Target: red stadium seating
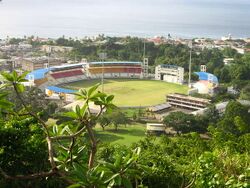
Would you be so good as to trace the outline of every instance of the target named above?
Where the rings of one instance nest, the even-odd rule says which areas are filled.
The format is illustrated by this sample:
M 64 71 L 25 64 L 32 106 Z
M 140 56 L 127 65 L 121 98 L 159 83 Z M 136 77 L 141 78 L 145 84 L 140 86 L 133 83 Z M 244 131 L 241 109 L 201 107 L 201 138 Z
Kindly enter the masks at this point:
M 121 67 L 104 67 L 103 70 L 104 73 L 133 73 L 140 74 L 142 70 L 141 67 L 135 66 L 131 67 L 130 65 L 130 67 L 126 67 L 126 66 L 123 67 L 119 66 Z M 92 68 L 94 67 L 90 68 L 89 69 L 90 73 L 93 74 L 101 74 L 102 72 L 102 67 L 98 67 Z
M 51 73 L 51 76 L 56 79 L 71 77 L 80 75 L 84 75 L 83 74 L 82 70 L 68 70 L 70 71 L 61 72 Z

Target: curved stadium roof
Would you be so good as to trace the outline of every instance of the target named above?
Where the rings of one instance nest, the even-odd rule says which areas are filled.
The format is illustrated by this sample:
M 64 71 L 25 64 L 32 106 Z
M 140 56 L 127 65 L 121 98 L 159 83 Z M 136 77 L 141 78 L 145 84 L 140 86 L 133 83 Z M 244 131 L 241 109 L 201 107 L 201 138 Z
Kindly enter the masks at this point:
M 140 64 L 143 62 L 139 62 L 125 61 L 116 61 L 112 62 L 114 61 L 110 62 L 108 61 L 105 61 L 101 62 L 91 62 L 88 64 L 92 65 L 90 64 L 95 65 L 110 64 Z
M 55 86 L 47 86 L 46 89 L 48 89 L 57 93 L 68 93 L 66 94 L 76 93 L 77 91 L 78 90 L 74 90 L 62 88 Z
M 218 78 L 214 75 L 210 73 L 204 72 L 195 72 L 195 74 L 199 76 L 199 80 L 202 80 L 209 81 L 209 80 L 216 84 L 220 83 L 218 82 Z
M 35 80 L 42 79 L 44 78 L 46 73 L 53 69 L 54 68 L 47 68 L 43 69 L 38 69 L 31 72 L 26 75 L 26 79 L 29 79 L 30 77 L 34 77 Z

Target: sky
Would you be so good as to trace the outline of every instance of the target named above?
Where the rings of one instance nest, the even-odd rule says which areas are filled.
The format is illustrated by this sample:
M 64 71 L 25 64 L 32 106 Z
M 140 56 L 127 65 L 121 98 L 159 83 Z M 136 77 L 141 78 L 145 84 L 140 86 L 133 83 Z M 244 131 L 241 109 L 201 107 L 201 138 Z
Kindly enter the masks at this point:
M 58 0 L 3 0 L 0 4 L 0 37 L 4 37 L 8 35 L 12 36 L 35 35 L 50 37 L 58 37 L 63 35 L 80 37 L 86 35 L 94 35 L 99 33 L 103 33 L 109 35 L 166 35 L 171 32 L 173 35 L 190 36 L 196 36 L 194 35 L 216 37 L 231 33 L 237 36 L 250 36 L 250 1 L 248 0 L 152 0 Z

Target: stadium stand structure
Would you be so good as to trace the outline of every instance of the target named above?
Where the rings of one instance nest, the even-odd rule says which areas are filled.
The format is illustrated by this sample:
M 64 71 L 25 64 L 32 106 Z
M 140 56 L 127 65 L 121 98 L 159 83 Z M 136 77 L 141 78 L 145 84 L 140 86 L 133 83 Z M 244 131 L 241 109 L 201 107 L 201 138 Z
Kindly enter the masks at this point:
M 46 95 L 54 99 L 64 99 L 65 101 L 70 102 L 74 101 L 75 96 L 73 94 L 78 91 L 74 90 L 62 88 L 55 86 L 47 86 L 45 89 L 45 91 Z
M 61 84 L 73 82 L 81 80 L 94 79 L 99 79 L 103 76 L 105 78 L 141 78 L 143 75 L 142 62 L 92 62 L 88 63 L 84 62 L 85 63 L 69 64 L 40 69 L 30 72 L 26 77 L 27 80 L 29 80 L 30 84 L 37 86 L 44 91 L 47 86 L 55 86 Z
M 87 79 L 86 74 L 86 63 L 79 63 L 77 64 L 73 64 L 61 66 L 55 67 L 49 72 L 46 76 L 50 82 L 52 82 L 56 85 L 66 83 L 73 82 L 81 80 Z
M 79 63 L 77 64 L 73 64 L 57 66 L 43 69 L 39 69 L 31 72 L 27 74 L 26 79 L 31 83 L 32 83 L 37 86 L 41 89 L 43 90 L 48 86 L 58 85 L 59 84 L 72 82 L 80 80 L 87 79 L 85 72 L 86 63 Z
M 163 64 L 165 65 L 159 65 L 155 67 L 155 78 L 156 80 L 160 80 L 172 83 L 183 84 L 184 80 L 184 68 L 178 66 L 172 65 L 167 65 Z
M 194 111 L 203 109 L 207 107 L 210 103 L 210 100 L 207 99 L 194 97 L 181 94 L 177 93 L 173 94 L 168 94 L 166 97 L 168 103 L 172 106 L 173 106 L 177 107 Z
M 101 78 L 103 74 L 104 79 L 105 78 L 140 78 L 142 75 L 142 63 L 140 62 L 92 62 L 87 64 L 87 73 L 88 77 L 93 78 Z
M 196 76 L 197 74 L 199 78 L 199 81 L 194 84 L 193 83 L 193 87 L 197 89 L 198 91 L 198 93 L 205 94 L 213 94 L 219 83 L 218 78 L 214 75 L 210 73 L 204 72 L 195 72 Z

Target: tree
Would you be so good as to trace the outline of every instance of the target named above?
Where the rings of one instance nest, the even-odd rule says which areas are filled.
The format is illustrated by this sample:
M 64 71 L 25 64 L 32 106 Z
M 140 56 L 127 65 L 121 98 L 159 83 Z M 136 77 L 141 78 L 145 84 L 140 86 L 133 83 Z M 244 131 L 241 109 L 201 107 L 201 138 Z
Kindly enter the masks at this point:
M 231 81 L 230 73 L 229 68 L 225 67 L 223 67 L 220 71 L 220 73 L 218 77 L 219 77 L 220 82 L 222 82 L 227 83 Z
M 220 118 L 218 110 L 217 110 L 215 105 L 210 105 L 205 112 L 203 116 L 206 120 L 207 124 L 210 124 L 208 123 L 212 124 L 217 123 Z
M 61 165 L 57 166 L 56 158 L 59 162 L 60 156 L 56 157 L 55 149 L 53 145 L 53 142 L 61 140 L 71 140 L 72 142 L 68 143 L 71 145 L 68 150 L 68 153 L 65 157 L 65 152 L 64 154 L 63 161 L 71 155 L 71 163 L 73 159 L 72 155 L 74 145 L 77 149 L 79 146 L 74 144 L 76 138 L 82 134 L 85 130 L 89 134 L 90 140 L 90 154 L 88 158 L 88 169 L 92 169 L 94 165 L 94 162 L 97 145 L 97 142 L 93 132 L 92 125 L 93 120 L 99 117 L 104 109 L 105 107 L 108 110 L 114 106 L 112 103 L 113 96 L 108 96 L 103 93 L 97 93 L 96 90 L 99 86 L 97 85 L 88 90 L 82 90 L 76 95 L 81 99 L 86 101 L 84 107 L 76 106 L 75 112 L 69 112 L 65 114 L 74 119 L 74 121 L 78 121 L 80 127 L 77 128 L 73 134 L 71 129 L 70 131 L 70 127 L 65 127 L 60 133 L 64 135 L 58 135 L 52 136 L 49 128 L 44 120 L 40 117 L 39 113 L 33 112 L 27 105 L 21 94 L 24 92 L 25 88 L 22 84 L 25 80 L 25 74 L 19 76 L 15 71 L 11 74 L 4 73 L 2 74 L 8 83 L 14 90 L 23 107 L 26 112 L 26 115 L 32 118 L 37 121 L 37 125 L 42 126 L 47 143 L 48 149 L 48 157 L 50 164 L 51 171 L 47 172 L 42 172 L 36 173 L 32 175 L 11 176 L 1 171 L 5 178 L 10 179 L 32 179 L 38 177 L 46 177 L 55 175 L 59 175 L 63 177 L 67 182 L 71 183 L 72 181 L 68 179 L 64 172 L 60 168 Z M 90 101 L 93 101 L 96 105 L 100 105 L 100 113 L 93 117 L 90 113 L 89 107 L 88 105 Z M 54 133 L 59 133 L 56 126 Z M 69 134 L 65 136 L 65 130 Z M 67 146 L 63 147 L 67 148 Z
M 227 106 L 223 118 L 217 124 L 217 126 L 221 131 L 229 133 L 236 135 L 241 135 L 245 133 L 249 133 L 250 128 L 249 127 L 248 123 L 250 119 L 249 113 L 248 112 L 248 108 L 240 104 L 239 102 L 235 101 L 230 101 Z
M 240 99 L 245 100 L 250 100 L 250 84 L 249 84 L 245 86 L 241 91 L 240 95 Z
M 38 124 L 36 120 L 32 118 L 27 115 L 23 116 L 17 116 L 7 115 L 8 120 L 4 121 L 0 121 L 0 170 L 8 172 L 8 176 L 14 176 L 22 173 L 23 177 L 43 171 L 50 171 L 50 164 L 47 157 L 48 155 L 46 143 L 42 129 L 40 129 Z M 6 181 L 4 178 L 0 177 L 0 187 L 46 187 L 46 185 L 52 185 L 55 187 L 62 187 L 64 183 L 59 178 L 41 177 L 36 180 L 28 180 L 21 177 L 20 179 L 16 178 L 11 179 L 11 181 Z
M 120 111 L 116 111 L 112 113 L 112 115 L 111 120 L 115 127 L 116 132 L 118 130 L 118 126 L 121 125 L 125 125 L 129 123 L 129 119 L 127 118 L 125 114 Z
M 243 63 L 243 64 L 232 65 L 231 68 L 230 74 L 231 78 L 235 79 L 236 80 L 249 80 L 250 78 L 249 72 L 250 70 L 249 66 Z
M 32 87 L 30 88 L 28 87 L 24 88 L 23 87 L 24 91 L 19 95 L 22 97 L 24 103 L 31 108 L 34 112 L 38 112 L 44 115 L 41 117 L 45 120 L 49 119 L 47 118 L 52 116 L 51 115 L 52 113 L 53 115 L 58 108 L 58 107 L 57 103 L 53 102 L 49 101 L 51 100 L 46 99 L 46 94 L 39 89 L 40 88 Z M 5 89 L 8 94 L 8 100 L 14 104 L 14 110 L 17 111 L 21 110 L 23 108 L 22 103 L 17 96 L 17 95 L 13 88 L 8 87 L 8 88 Z
M 229 47 L 227 47 L 223 49 L 222 52 L 225 57 L 232 58 L 237 54 L 237 50 L 233 49 Z
M 215 68 L 222 68 L 224 65 L 223 60 L 223 56 L 221 52 L 219 51 L 221 50 L 216 49 L 212 49 L 210 52 L 210 57 L 207 58 L 207 62 L 209 62 L 205 65 L 207 65 L 207 68 L 208 72 L 214 73 Z
M 237 116 L 243 117 L 242 118 L 243 120 L 247 122 L 249 120 L 249 116 L 248 109 L 246 106 L 244 106 L 238 102 L 236 101 L 230 101 L 227 106 L 225 112 L 224 118 L 229 119 L 233 119 Z
M 182 112 L 173 112 L 169 114 L 169 115 L 165 117 L 163 121 L 166 126 L 168 127 L 172 127 L 178 133 L 187 133 L 191 131 L 195 131 L 197 127 L 196 122 L 196 121 L 193 115 L 186 114 Z
M 102 128 L 104 132 L 105 128 L 106 127 L 111 124 L 112 121 L 111 116 L 111 115 L 107 113 L 102 114 L 99 118 L 98 121 L 98 122 Z

